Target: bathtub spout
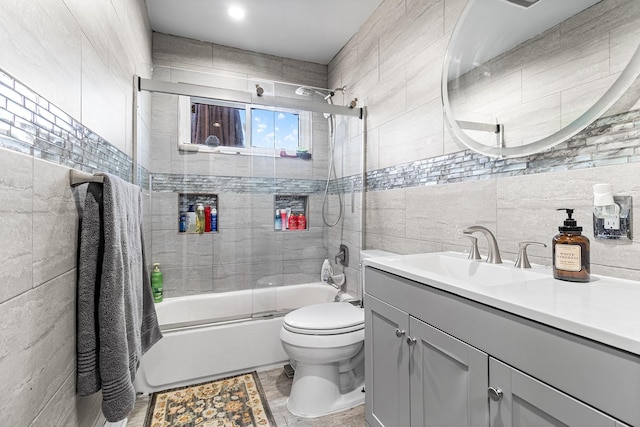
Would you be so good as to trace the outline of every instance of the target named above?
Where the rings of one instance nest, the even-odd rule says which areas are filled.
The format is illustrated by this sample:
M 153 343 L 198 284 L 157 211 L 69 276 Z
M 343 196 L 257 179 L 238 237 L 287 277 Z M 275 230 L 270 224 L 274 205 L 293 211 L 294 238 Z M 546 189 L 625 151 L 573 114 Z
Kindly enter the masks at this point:
M 327 283 L 339 290 L 343 290 L 343 288 L 346 282 L 346 278 L 344 274 L 340 274 L 336 275 L 331 275 L 328 279 Z

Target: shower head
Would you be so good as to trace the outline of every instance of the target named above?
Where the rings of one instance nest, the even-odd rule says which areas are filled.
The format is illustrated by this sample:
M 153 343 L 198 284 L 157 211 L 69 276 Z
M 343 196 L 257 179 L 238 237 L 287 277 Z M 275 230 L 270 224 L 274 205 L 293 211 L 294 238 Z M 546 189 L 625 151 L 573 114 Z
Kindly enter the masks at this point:
M 302 87 L 298 87 L 295 91 L 295 94 L 303 96 L 311 96 L 315 93 L 313 89 L 307 87 L 301 86 Z
M 328 89 L 319 89 L 308 87 L 302 86 L 295 89 L 295 94 L 302 96 L 312 96 L 315 94 L 322 96 L 325 101 L 329 101 L 335 94 L 337 92 L 346 93 L 346 86 L 339 88 L 334 89 L 333 91 Z

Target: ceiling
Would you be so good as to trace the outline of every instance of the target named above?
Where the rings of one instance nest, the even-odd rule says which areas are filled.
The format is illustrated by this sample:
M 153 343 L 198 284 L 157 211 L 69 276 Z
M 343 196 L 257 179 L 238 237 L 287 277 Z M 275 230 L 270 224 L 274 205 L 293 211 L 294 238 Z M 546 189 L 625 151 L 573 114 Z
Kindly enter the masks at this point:
M 267 54 L 323 64 L 328 64 L 378 6 L 383 0 L 165 0 L 146 0 L 151 26 L 154 31 Z M 234 20 L 229 16 L 228 9 L 232 6 L 241 7 L 245 12 L 245 17 L 240 20 Z

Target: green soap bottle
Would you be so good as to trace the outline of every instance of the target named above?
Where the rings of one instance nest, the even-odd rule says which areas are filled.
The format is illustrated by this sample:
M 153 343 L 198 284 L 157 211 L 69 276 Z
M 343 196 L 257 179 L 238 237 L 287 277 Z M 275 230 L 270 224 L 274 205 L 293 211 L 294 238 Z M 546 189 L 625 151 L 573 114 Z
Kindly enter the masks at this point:
M 154 302 L 158 303 L 163 301 L 163 275 L 159 267 L 159 263 L 153 263 L 153 270 L 151 274 L 151 284 Z

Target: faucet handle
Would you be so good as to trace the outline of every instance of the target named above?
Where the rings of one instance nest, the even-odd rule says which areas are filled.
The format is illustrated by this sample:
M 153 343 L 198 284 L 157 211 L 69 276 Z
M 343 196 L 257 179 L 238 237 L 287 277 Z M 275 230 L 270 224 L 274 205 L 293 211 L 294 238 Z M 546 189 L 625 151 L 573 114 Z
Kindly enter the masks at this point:
M 472 235 L 468 234 L 461 234 L 458 236 L 462 237 L 467 238 L 471 240 L 471 247 L 469 251 L 468 259 L 475 260 L 480 260 L 482 259 L 480 255 L 477 243 L 477 238 Z
M 547 245 L 543 243 L 531 241 L 523 241 L 519 243 L 519 252 L 514 266 L 518 268 L 531 268 L 530 262 L 529 262 L 527 254 L 527 249 L 526 251 L 527 246 L 536 246 L 547 247 Z

